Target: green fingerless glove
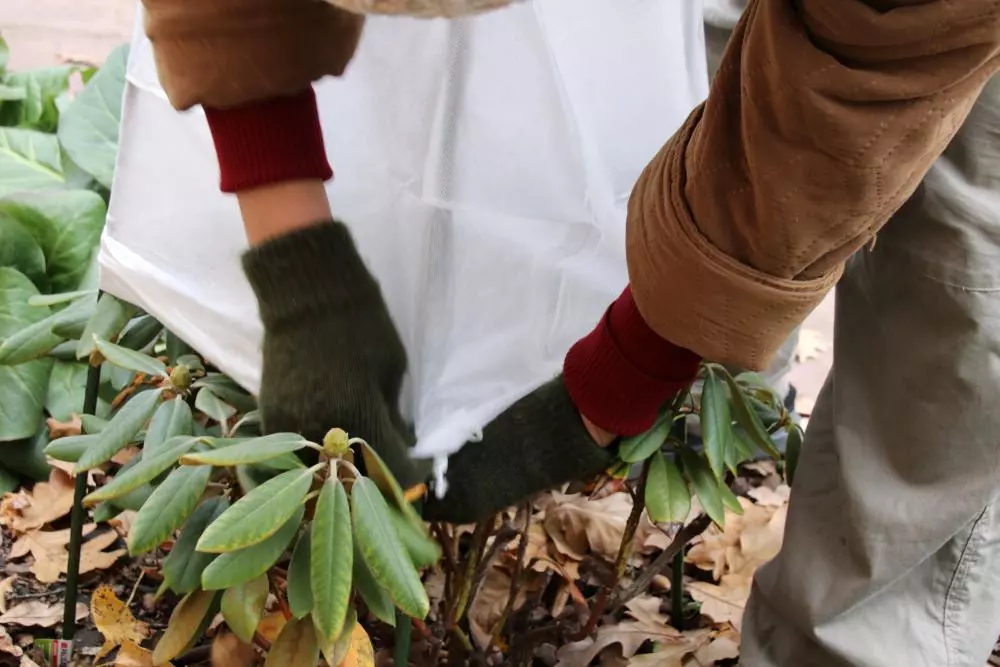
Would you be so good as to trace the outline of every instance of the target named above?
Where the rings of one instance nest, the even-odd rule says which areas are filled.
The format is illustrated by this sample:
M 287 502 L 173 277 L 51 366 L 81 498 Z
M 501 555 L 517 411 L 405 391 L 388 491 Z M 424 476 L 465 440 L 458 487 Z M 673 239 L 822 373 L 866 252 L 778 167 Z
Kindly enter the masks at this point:
M 330 428 L 338 427 L 371 443 L 405 487 L 425 480 L 430 465 L 410 459 L 408 450 L 415 440 L 397 408 L 407 362 L 406 352 L 392 321 L 378 285 L 360 257 L 348 229 L 340 222 L 324 222 L 274 239 L 250 250 L 242 257 L 245 272 L 256 295 L 264 328 L 262 377 L 259 402 L 265 432 L 297 432 L 318 443 Z

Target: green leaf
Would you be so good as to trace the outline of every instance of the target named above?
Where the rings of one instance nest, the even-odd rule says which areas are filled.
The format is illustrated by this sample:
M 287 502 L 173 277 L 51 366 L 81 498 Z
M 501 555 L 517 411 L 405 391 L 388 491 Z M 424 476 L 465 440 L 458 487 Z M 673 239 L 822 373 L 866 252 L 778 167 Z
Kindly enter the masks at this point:
M 15 491 L 20 485 L 20 480 L 10 472 L 1 466 L 0 467 L 0 495 L 1 495 Z
M 158 450 L 169 440 L 177 436 L 192 434 L 194 424 L 191 409 L 185 400 L 178 396 L 171 400 L 163 403 L 158 407 L 151 420 L 144 439 L 143 448 L 143 456 L 150 456 Z
M 58 132 L 59 141 L 73 161 L 90 174 L 106 188 L 111 189 L 118 143 L 122 98 L 124 89 L 128 47 L 122 46 L 115 49 L 89 83 L 64 112 L 60 118 Z
M 97 443 L 86 451 L 76 464 L 76 473 L 96 467 L 111 459 L 116 453 L 132 442 L 139 431 L 150 419 L 161 399 L 162 390 L 150 390 L 138 393 L 125 403 L 112 418 L 107 426 L 98 436 Z
M 269 589 L 269 583 L 266 575 L 262 575 L 230 588 L 223 592 L 221 610 L 226 623 L 236 636 L 246 643 L 251 644 L 263 613 Z
M 366 442 L 362 442 L 361 451 L 367 476 L 396 507 L 419 528 L 424 529 L 425 525 L 421 517 L 406 500 L 402 489 L 386 464 L 372 447 Z
M 442 555 L 439 543 L 430 537 L 425 525 L 418 527 L 410 519 L 394 508 L 390 507 L 389 514 L 398 535 L 413 563 L 419 570 L 428 567 L 437 563 Z
M 163 562 L 162 568 L 164 578 L 174 592 L 184 595 L 200 587 L 202 572 L 218 555 L 199 552 L 194 547 L 207 526 L 225 511 L 230 506 L 227 498 L 220 496 L 205 500 L 194 511 L 185 523 L 178 538 Z M 223 602 L 223 610 L 225 613 L 225 596 Z
M 737 515 L 741 515 L 744 513 L 744 509 L 738 498 L 729 487 L 729 486 L 721 482 L 718 486 L 720 499 L 725 507 Z
M 140 352 L 150 346 L 164 330 L 162 324 L 152 316 L 147 314 L 132 320 L 122 334 L 118 342 L 121 347 Z
M 0 74 L 6 73 L 6 68 L 9 61 L 9 47 L 4 38 L 0 34 Z
M 4 120 L 8 123 L 45 132 L 54 132 L 58 123 L 59 114 L 56 104 L 56 99 L 69 88 L 69 78 L 75 69 L 71 64 L 12 73 L 5 79 L 5 85 L 24 90 L 24 97 L 13 108 L 10 116 L 4 107 Z
M 0 457 L 4 467 L 25 477 L 38 481 L 43 481 L 48 479 L 51 469 L 46 459 L 45 449 L 49 443 L 47 426 L 43 423 L 33 436 L 25 440 L 7 443 L 0 443 Z
M 0 103 L 5 102 L 10 102 L 23 100 L 27 95 L 27 91 L 23 88 L 0 83 Z
M 85 504 L 90 505 L 100 501 L 115 499 L 153 480 L 176 463 L 179 458 L 198 443 L 199 438 L 188 436 L 177 436 L 170 439 L 159 448 L 152 452 L 143 451 L 141 461 L 127 470 L 119 472 L 111 481 L 92 492 L 84 500 Z M 105 431 L 95 437 L 102 437 Z M 94 437 L 96 436 L 79 436 L 83 437 Z
M 322 645 L 328 645 L 335 641 L 343 630 L 351 595 L 353 560 L 354 555 L 350 509 L 347 494 L 339 479 L 329 477 L 323 485 L 316 507 L 312 528 L 310 575 L 313 604 L 313 618 Z
M 729 404 L 724 387 L 711 367 L 709 367 L 704 382 L 701 399 L 700 419 L 705 450 L 712 471 L 720 481 L 725 471 L 726 452 L 731 448 L 732 424 Z
M 82 409 L 86 385 L 86 379 L 89 368 L 86 363 L 55 361 L 49 381 L 45 406 L 50 416 L 61 421 L 69 420 L 74 413 L 80 413 Z
M 53 361 L 49 359 L 42 359 L 11 367 L 0 365 L 0 441 L 19 440 L 33 436 L 41 420 Z M 0 268 L 0 339 L 6 339 L 25 327 L 46 317 L 46 309 L 30 307 L 27 303 L 28 299 L 38 293 L 35 287 L 22 273 L 10 268 Z
M 0 343 L 0 364 L 9 365 L 16 365 L 42 357 L 64 341 L 64 337 L 54 332 L 55 329 L 84 318 L 88 318 L 93 313 L 96 301 L 87 298 L 77 301 L 60 311 L 50 314 L 47 307 L 36 307 L 44 317 L 15 333 Z
M 80 415 L 83 433 L 90 434 L 97 434 L 104 430 L 109 422 L 107 420 L 91 415 L 82 414 Z
M 264 667 L 288 667 L 311 666 L 315 665 L 319 658 L 319 644 L 311 619 L 291 619 L 283 628 L 271 647 L 265 660 Z
M 661 449 L 669 435 L 672 424 L 672 415 L 668 414 L 663 418 L 659 419 L 650 430 L 642 434 L 623 440 L 619 448 L 619 459 L 629 463 L 635 463 L 646 460 L 650 456 Z
M 40 245 L 28 230 L 18 221 L 9 215 L 0 212 L 0 267 L 10 267 L 16 269 L 26 276 L 33 284 L 42 289 L 46 288 L 48 284 L 45 256 Z
M 429 602 L 418 573 L 409 557 L 394 528 L 387 504 L 373 481 L 363 477 L 355 481 L 351 495 L 352 516 L 355 536 L 366 564 L 377 582 L 389 593 L 397 607 L 413 618 L 423 619 L 429 611 Z
M 293 616 L 298 619 L 303 618 L 313 610 L 313 599 L 310 580 L 311 542 L 310 537 L 311 529 L 308 525 L 298 541 L 293 552 L 288 571 L 287 586 L 287 595 L 289 608 Z
M 737 426 L 733 431 L 732 436 L 732 446 L 728 452 L 727 461 L 727 466 L 734 475 L 738 475 L 738 466 L 744 462 L 753 459 L 754 455 L 754 448 L 747 440 L 745 432 L 741 427 Z
M 333 645 L 319 646 L 327 663 L 331 667 L 371 667 L 363 662 L 344 664 L 351 647 L 356 625 L 358 624 L 357 612 L 353 605 L 350 604 L 343 630 Z M 389 625 L 394 625 L 395 615 L 393 606 L 393 622 Z
M 215 395 L 242 413 L 250 411 L 256 408 L 254 400 L 247 392 L 230 378 L 220 373 L 209 373 L 204 377 L 199 379 L 191 387 L 197 389 L 209 387 Z
M 354 585 L 371 613 L 382 622 L 394 626 L 396 620 L 395 605 L 391 597 L 375 579 L 365 562 L 356 541 L 354 545 L 353 572 Z
M 310 468 L 285 472 L 266 482 L 240 499 L 205 531 L 197 546 L 199 551 L 221 553 L 237 551 L 262 542 L 279 531 L 288 518 L 301 508 L 305 497 L 309 491 L 314 473 Z
M 199 390 L 195 399 L 195 408 L 199 410 L 209 417 L 218 422 L 224 424 L 236 413 L 236 408 L 224 402 L 208 387 L 204 387 Z
M 689 514 L 691 506 L 691 496 L 683 477 L 675 464 L 660 452 L 652 458 L 645 490 L 645 500 L 650 519 L 656 523 L 683 523 Z
M 207 486 L 212 470 L 207 466 L 185 467 L 173 470 L 155 490 L 139 511 L 128 535 L 128 546 L 130 555 L 135 556 L 152 550 L 171 535 L 174 530 L 182 525 L 197 505 Z
M 724 527 L 725 521 L 725 507 L 720 490 L 720 483 L 708 466 L 704 458 L 686 447 L 680 450 L 681 460 L 688 477 L 694 487 L 703 508 L 710 518 L 720 527 Z
M 213 592 L 197 590 L 184 597 L 173 610 L 166 630 L 153 650 L 152 664 L 161 666 L 181 654 L 199 638 L 207 622 L 211 620 L 218 602 L 219 595 Z
M 59 143 L 54 135 L 27 129 L 0 127 L 0 173 L 3 177 L 0 181 L 0 197 L 19 191 L 34 190 L 43 190 L 63 187 L 65 180 L 63 173 Z
M 125 302 L 121 301 L 106 292 L 100 298 L 95 312 L 87 324 L 81 336 L 77 352 L 77 359 L 86 359 L 95 349 L 94 335 L 103 340 L 114 340 L 135 313 L 135 307 Z
M 795 474 L 801 455 L 802 447 L 804 439 L 804 433 L 801 427 L 797 424 L 791 424 L 787 429 L 785 469 L 785 475 L 787 483 L 791 486 L 794 480 Z
M 776 459 L 780 459 L 780 453 L 776 448 L 770 436 L 765 429 L 756 411 L 751 408 L 740 386 L 731 375 L 723 370 L 723 375 L 729 387 L 736 420 L 750 438 L 760 449 Z
M 76 463 L 86 450 L 96 444 L 98 440 L 98 436 L 94 435 L 79 435 L 59 438 L 50 442 L 44 450 L 47 455 L 59 461 L 70 462 Z
M 52 294 L 42 294 L 31 297 L 28 302 L 31 306 L 37 307 L 61 305 L 73 302 L 81 301 L 81 297 L 89 297 L 89 301 L 96 305 L 96 294 L 95 290 L 76 290 L 74 291 L 64 292 Z
M 286 549 L 298 531 L 304 514 L 304 507 L 300 506 L 286 523 L 275 533 L 264 541 L 242 550 L 223 554 L 214 560 L 204 571 L 202 577 L 202 586 L 207 589 L 215 590 L 229 588 L 265 573 L 278 559 Z
M 189 454 L 181 458 L 181 463 L 187 465 L 211 465 L 223 467 L 256 463 L 261 463 L 283 454 L 289 454 L 305 447 L 308 443 L 302 436 L 292 433 L 277 433 L 266 436 L 239 441 L 235 444 L 207 451 Z M 301 463 L 294 467 L 302 467 Z M 209 441 L 213 444 L 217 441 Z
M 165 379 L 170 377 L 166 367 L 161 361 L 142 353 L 119 346 L 102 339 L 94 334 L 94 344 L 103 357 L 109 362 L 122 368 L 152 376 L 157 376 Z

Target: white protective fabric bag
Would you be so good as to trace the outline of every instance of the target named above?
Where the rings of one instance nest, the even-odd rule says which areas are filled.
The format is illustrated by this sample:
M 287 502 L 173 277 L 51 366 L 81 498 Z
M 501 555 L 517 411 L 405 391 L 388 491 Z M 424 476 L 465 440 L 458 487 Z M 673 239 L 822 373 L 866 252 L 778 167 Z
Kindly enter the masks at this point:
M 366 262 L 379 280 L 409 354 L 410 370 L 402 410 L 416 421 L 418 455 L 444 460 L 506 407 L 557 373 L 568 346 L 591 329 L 625 284 L 624 230 L 628 193 L 643 167 L 707 92 L 701 2 L 658 0 L 534 0 L 475 17 L 450 21 L 370 16 L 358 53 L 343 79 L 325 79 L 316 86 L 327 147 L 337 177 L 328 187 L 334 214 L 350 225 Z M 99 255 L 102 288 L 143 307 L 253 393 L 259 384 L 261 331 L 254 298 L 238 261 L 246 243 L 235 198 L 219 193 L 217 164 L 203 112 L 176 113 L 161 90 L 139 16 L 129 63 L 118 161 L 109 216 Z

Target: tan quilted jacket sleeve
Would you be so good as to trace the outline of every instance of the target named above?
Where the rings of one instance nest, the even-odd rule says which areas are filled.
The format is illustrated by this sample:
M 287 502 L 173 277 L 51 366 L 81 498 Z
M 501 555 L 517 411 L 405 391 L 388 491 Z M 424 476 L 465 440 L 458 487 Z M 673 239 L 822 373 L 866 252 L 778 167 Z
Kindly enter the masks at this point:
M 867 243 L 913 191 L 964 120 L 986 81 L 1000 68 L 1000 2 L 996 0 L 755 0 L 749 5 L 728 46 L 707 101 L 698 107 L 643 172 L 629 203 L 627 255 L 635 300 L 646 321 L 663 337 L 711 359 L 758 370 L 839 279 L 845 260 Z
M 297 93 L 322 76 L 342 74 L 358 45 L 364 17 L 340 10 L 320 0 L 142 0 L 146 13 L 146 32 L 152 43 L 160 80 L 172 104 L 180 110 L 199 104 L 220 108 L 234 107 L 250 101 Z

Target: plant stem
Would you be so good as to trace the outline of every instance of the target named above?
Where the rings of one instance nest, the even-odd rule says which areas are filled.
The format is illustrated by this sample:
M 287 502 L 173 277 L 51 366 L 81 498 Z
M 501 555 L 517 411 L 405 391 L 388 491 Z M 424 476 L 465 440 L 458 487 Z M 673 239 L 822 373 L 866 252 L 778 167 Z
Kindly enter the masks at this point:
M 487 539 L 492 532 L 495 524 L 495 516 L 490 519 L 477 523 L 473 533 L 472 541 L 465 564 L 464 570 L 461 574 L 452 608 L 448 618 L 447 629 L 456 629 L 459 622 L 463 617 L 468 604 L 475 571 L 484 552 Z
M 531 522 L 531 506 L 529 501 L 520 508 L 519 515 L 523 514 L 523 529 L 519 532 L 520 540 L 518 546 L 517 558 L 511 580 L 508 599 L 503 612 L 494 627 L 489 644 L 484 652 L 487 659 L 507 623 L 515 604 L 524 569 L 524 561 L 529 539 L 529 533 Z
M 395 644 L 393 654 L 393 664 L 397 667 L 406 667 L 409 663 L 412 626 L 411 619 L 402 612 L 396 609 L 396 625 L 394 633 L 394 640 Z
M 674 557 L 671 569 L 671 620 L 674 628 L 680 631 L 684 631 L 684 581 L 683 576 L 684 558 L 684 554 L 683 550 L 678 550 Z

